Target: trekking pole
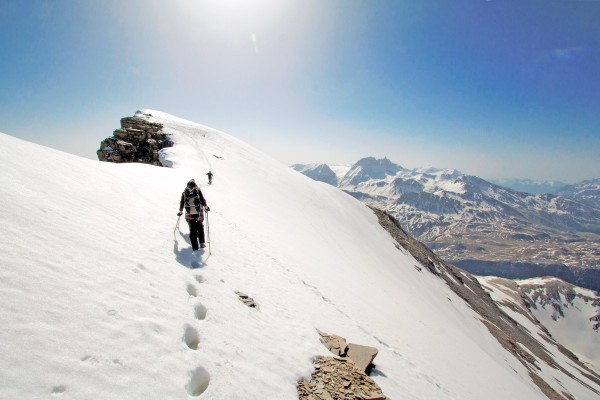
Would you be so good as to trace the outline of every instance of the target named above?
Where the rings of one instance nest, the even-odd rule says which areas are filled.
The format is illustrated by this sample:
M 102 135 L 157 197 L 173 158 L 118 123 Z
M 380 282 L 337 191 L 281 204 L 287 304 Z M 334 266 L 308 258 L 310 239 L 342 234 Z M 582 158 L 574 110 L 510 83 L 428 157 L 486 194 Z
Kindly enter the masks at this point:
M 179 227 L 179 223 L 181 215 L 179 215 L 177 221 L 176 225 L 174 229 L 174 238 L 176 241 L 176 232 Z
M 209 251 L 209 256 L 211 253 L 211 248 L 210 237 L 209 222 L 208 215 L 208 211 L 205 211 L 206 217 L 207 234 L 207 238 Z

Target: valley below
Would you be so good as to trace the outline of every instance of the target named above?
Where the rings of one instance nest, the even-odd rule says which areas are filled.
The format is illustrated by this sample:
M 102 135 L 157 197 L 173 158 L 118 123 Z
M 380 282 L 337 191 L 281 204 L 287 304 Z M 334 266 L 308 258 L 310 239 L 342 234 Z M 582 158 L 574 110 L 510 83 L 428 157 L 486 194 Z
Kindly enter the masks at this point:
M 524 279 L 545 276 L 554 276 L 576 285 L 600 291 L 600 236 L 591 233 L 567 234 L 557 231 L 546 233 L 527 231 L 523 228 L 516 230 L 504 229 L 469 232 L 464 231 L 456 234 L 448 233 L 429 240 L 424 240 L 440 257 L 467 271 L 476 275 L 490 275 L 513 279 Z

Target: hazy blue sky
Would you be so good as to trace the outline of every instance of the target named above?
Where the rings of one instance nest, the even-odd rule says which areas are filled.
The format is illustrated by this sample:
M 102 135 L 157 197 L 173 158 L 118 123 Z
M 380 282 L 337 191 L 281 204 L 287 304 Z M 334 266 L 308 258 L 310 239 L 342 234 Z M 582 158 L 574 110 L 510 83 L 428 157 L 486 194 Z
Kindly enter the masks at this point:
M 349 164 L 365 156 L 385 156 L 406 167 L 432 166 L 457 168 L 464 172 L 490 178 L 527 177 L 571 182 L 600 176 L 600 0 L 456 0 L 372 1 L 300 0 L 71 1 L 0 0 L 0 131 L 94 159 L 100 141 L 118 127 L 119 119 L 141 108 L 157 109 L 230 133 L 287 164 L 317 162 Z

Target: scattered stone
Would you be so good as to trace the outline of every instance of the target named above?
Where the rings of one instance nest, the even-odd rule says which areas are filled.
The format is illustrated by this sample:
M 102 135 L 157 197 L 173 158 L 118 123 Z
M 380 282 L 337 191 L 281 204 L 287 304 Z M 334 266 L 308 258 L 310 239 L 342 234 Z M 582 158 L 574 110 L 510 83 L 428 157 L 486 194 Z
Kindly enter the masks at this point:
M 242 292 L 236 291 L 235 293 L 237 294 L 240 300 L 241 301 L 247 306 L 252 308 L 256 308 L 257 306 L 253 298 L 249 297 L 249 296 Z
M 365 372 L 373 366 L 372 362 L 378 353 L 378 348 L 353 344 L 347 344 L 346 339 L 336 335 L 331 335 L 317 329 L 321 342 L 336 356 L 332 357 L 317 357 L 314 362 L 314 372 L 311 377 L 310 381 L 299 381 L 297 387 L 300 400 L 388 400 L 379 387 Z
M 150 122 L 145 119 L 146 115 L 143 117 L 127 117 L 121 119 L 121 127 L 115 130 L 112 137 L 108 137 L 101 142 L 100 147 L 97 151 L 98 159 L 101 161 L 123 163 L 121 162 L 138 162 L 161 166 L 159 154 L 160 150 L 167 147 L 171 147 L 173 143 L 166 133 L 162 132 L 163 125 Z
M 390 400 L 382 392 L 378 385 L 360 369 L 357 366 L 352 360 L 348 359 L 343 360 L 333 357 L 319 357 L 314 361 L 315 371 L 312 375 L 310 381 L 300 381 L 297 385 L 298 394 L 300 400 L 354 400 L 358 399 L 371 400 Z

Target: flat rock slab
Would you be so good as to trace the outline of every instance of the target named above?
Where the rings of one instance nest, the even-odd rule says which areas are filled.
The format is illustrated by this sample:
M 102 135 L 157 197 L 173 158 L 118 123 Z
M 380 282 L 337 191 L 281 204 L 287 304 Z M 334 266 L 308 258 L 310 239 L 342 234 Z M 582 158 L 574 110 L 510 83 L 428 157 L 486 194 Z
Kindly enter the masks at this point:
M 336 356 L 347 357 L 354 361 L 361 371 L 367 371 L 367 369 L 372 363 L 378 353 L 378 349 L 374 347 L 360 345 L 351 343 L 347 343 L 346 339 L 337 335 L 328 334 L 317 329 L 320 336 L 320 339 L 324 346 Z
M 378 353 L 378 349 L 374 347 L 359 345 L 350 343 L 348 346 L 347 356 L 354 361 L 359 369 L 366 371 L 369 366 L 372 362 Z

